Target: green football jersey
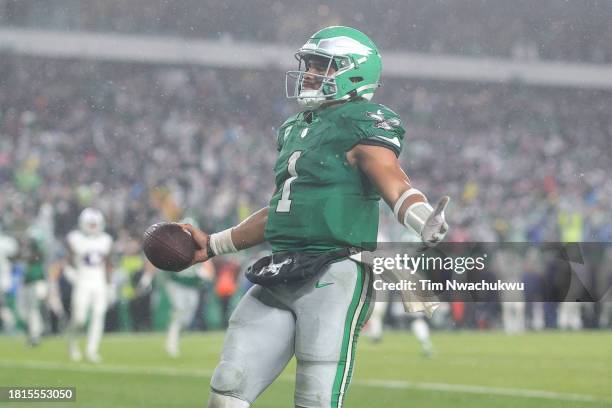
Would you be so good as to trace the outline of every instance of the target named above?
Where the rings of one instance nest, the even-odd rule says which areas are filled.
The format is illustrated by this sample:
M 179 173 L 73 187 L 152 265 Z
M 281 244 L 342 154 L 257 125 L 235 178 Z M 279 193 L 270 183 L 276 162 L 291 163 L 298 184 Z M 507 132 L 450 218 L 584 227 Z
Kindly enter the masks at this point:
M 203 279 L 198 272 L 198 268 L 202 268 L 202 264 L 197 264 L 179 272 L 166 272 L 170 280 L 174 282 L 183 286 L 194 288 L 199 288 L 203 286 Z
M 285 121 L 279 129 L 277 140 L 278 156 L 275 166 L 275 177 L 276 191 L 270 201 L 265 237 L 274 252 L 285 251 L 322 252 L 349 246 L 362 247 L 368 243 L 376 243 L 379 214 L 379 195 L 370 181 L 359 169 L 350 165 L 345 154 L 358 144 L 380 145 L 388 148 L 400 155 L 405 131 L 398 115 L 385 106 L 364 100 L 360 100 L 330 106 L 310 112 L 301 112 Z
M 44 254 L 41 247 L 40 243 L 32 239 L 28 244 L 26 259 L 24 282 L 27 284 L 28 283 L 34 282 L 45 279 L 44 258 Z
M 35 261 L 27 263 L 24 280 L 25 284 L 38 281 L 45 279 L 45 275 L 44 266 L 42 261 Z

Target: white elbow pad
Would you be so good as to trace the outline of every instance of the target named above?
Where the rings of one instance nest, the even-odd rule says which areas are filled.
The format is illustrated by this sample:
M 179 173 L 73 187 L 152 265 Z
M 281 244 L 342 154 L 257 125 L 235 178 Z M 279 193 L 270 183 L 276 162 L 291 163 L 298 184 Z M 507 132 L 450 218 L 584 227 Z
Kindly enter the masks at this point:
M 426 202 L 418 202 L 409 206 L 405 213 L 402 221 L 401 221 L 404 226 L 413 228 L 416 232 L 420 234 L 427 219 L 434 209 Z M 399 221 L 399 211 L 406 200 L 413 195 L 417 195 L 425 198 L 424 194 L 419 190 L 414 188 L 410 188 L 403 193 L 394 205 L 394 215 Z

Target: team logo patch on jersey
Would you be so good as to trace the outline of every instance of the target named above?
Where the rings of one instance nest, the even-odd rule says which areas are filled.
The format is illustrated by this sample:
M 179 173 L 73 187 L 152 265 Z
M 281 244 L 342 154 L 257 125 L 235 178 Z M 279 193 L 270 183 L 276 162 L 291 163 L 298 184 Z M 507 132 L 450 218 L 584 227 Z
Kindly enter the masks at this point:
M 276 263 L 271 263 L 267 266 L 261 269 L 258 274 L 264 276 L 270 277 L 278 275 L 278 274 L 283 266 L 291 264 L 294 260 L 292 258 L 288 258 L 283 261 L 279 263 L 275 264 Z
M 391 118 L 387 119 L 384 117 L 384 113 L 379 109 L 376 113 L 372 112 L 366 112 L 366 116 L 374 120 L 375 122 L 373 126 L 376 128 L 382 129 L 387 131 L 391 131 L 395 127 L 400 125 L 399 119 L 395 118 Z

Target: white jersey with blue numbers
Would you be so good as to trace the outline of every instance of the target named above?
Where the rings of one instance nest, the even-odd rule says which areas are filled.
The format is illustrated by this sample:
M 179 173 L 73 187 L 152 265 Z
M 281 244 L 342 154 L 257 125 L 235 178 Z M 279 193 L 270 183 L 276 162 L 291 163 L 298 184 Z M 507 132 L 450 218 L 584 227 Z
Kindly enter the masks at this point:
M 110 254 L 112 247 L 113 241 L 110 235 L 106 233 L 102 233 L 95 235 L 88 235 L 79 230 L 74 230 L 68 234 L 67 239 L 68 244 L 73 254 L 72 262 L 76 269 L 75 274 L 76 283 L 88 285 L 106 285 L 106 259 Z

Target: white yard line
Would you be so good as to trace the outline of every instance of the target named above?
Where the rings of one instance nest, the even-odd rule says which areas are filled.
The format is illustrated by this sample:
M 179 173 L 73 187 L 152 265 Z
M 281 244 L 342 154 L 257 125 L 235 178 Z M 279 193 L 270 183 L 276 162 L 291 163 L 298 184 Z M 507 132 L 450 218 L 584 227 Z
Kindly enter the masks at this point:
M 550 391 L 482 386 L 472 385 L 441 383 L 415 382 L 396 380 L 370 379 L 354 379 L 351 385 L 380 388 L 448 392 L 515 397 L 534 398 L 568 401 L 601 402 L 612 402 L 612 398 L 601 397 L 587 394 L 563 393 Z M 181 376 L 201 378 L 210 378 L 213 370 L 186 369 L 167 367 L 126 366 L 105 364 L 96 365 L 58 362 L 5 360 L 0 362 L 0 367 L 8 369 L 15 368 L 22 368 L 44 370 L 62 370 L 75 372 L 146 375 Z M 279 379 L 286 382 L 292 382 L 293 378 L 282 375 Z
M 440 383 L 414 382 L 391 380 L 383 380 L 374 379 L 370 380 L 358 380 L 354 381 L 355 384 L 385 388 L 406 389 L 411 389 L 435 391 L 465 393 L 516 397 L 539 398 L 558 400 L 573 401 L 612 402 L 612 399 L 585 394 L 566 393 L 562 393 L 550 391 L 523 389 L 482 386 L 472 385 Z

